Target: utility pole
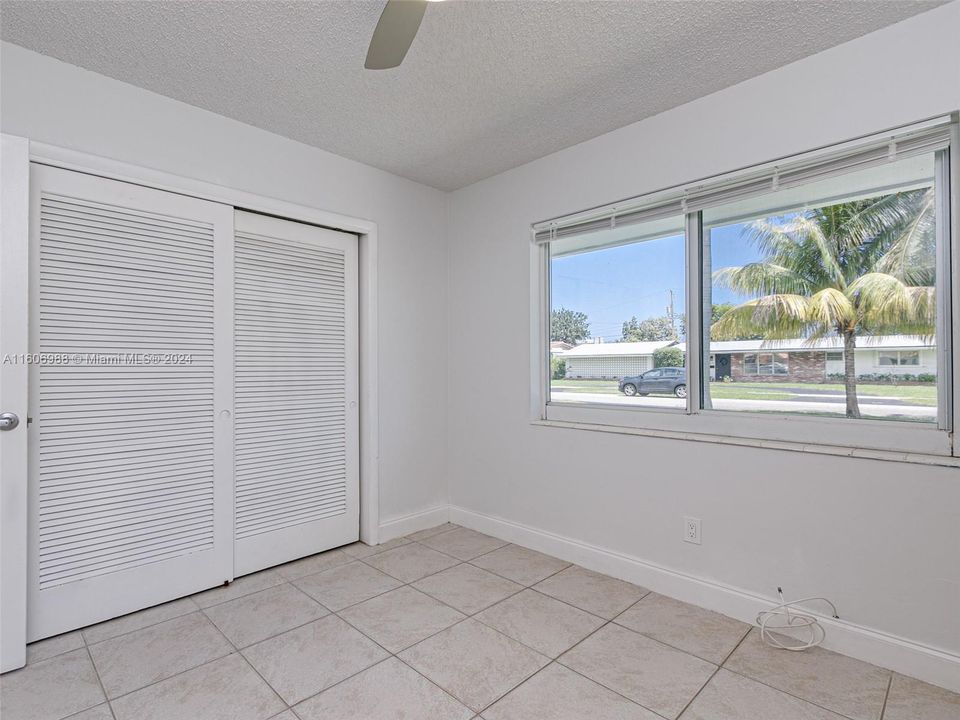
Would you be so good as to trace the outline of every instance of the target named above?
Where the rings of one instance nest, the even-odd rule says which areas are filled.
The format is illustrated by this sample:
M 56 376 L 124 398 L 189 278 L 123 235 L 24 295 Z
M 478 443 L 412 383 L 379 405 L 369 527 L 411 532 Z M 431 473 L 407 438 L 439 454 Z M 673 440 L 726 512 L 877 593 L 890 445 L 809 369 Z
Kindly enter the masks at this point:
M 668 305 L 666 309 L 667 313 L 671 326 L 676 333 L 676 328 L 674 318 L 674 292 L 671 288 L 668 292 Z

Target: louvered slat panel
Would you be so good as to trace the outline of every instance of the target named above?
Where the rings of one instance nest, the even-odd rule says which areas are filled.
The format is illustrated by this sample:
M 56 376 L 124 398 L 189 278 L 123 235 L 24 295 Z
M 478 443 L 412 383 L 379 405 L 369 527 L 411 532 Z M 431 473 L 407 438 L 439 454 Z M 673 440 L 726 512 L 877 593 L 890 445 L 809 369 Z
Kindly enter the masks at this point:
M 347 506 L 346 393 L 345 263 L 342 252 L 245 232 L 237 232 L 235 250 L 235 506 L 237 539 L 344 514 Z
M 78 353 L 113 357 L 114 364 L 85 362 L 39 367 L 37 498 L 39 585 L 41 589 L 210 549 L 213 543 L 213 472 L 214 228 L 208 223 L 44 192 L 40 201 L 40 248 L 38 325 L 39 351 L 44 354 Z M 128 353 L 162 353 L 190 355 L 192 362 L 143 364 L 115 357 Z

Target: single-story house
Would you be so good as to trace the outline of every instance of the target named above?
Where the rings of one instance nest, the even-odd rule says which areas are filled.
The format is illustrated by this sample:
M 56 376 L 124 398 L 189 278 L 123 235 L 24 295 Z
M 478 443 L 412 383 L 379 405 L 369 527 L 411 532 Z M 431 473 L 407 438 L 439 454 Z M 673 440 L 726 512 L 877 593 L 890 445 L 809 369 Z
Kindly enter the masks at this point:
M 566 351 L 554 354 L 566 360 L 566 377 L 588 379 L 616 379 L 626 376 L 636 375 L 654 367 L 653 362 L 653 354 L 656 349 L 676 344 L 675 341 L 656 341 L 652 342 L 592 342 L 579 345 Z
M 727 376 L 735 380 L 820 382 L 844 372 L 843 345 L 841 338 L 836 336 L 811 343 L 803 339 L 771 341 L 756 340 L 711 342 L 710 363 L 712 379 L 719 380 Z M 857 376 L 876 374 L 911 375 L 937 374 L 936 349 L 933 341 L 918 337 L 896 336 L 858 337 L 855 355 L 855 369 Z
M 729 376 L 732 380 L 822 382 L 844 372 L 842 341 L 838 336 L 812 342 L 800 338 L 774 341 L 754 340 L 716 341 L 711 343 L 710 374 L 714 381 Z M 855 357 L 855 367 L 857 376 L 876 374 L 910 375 L 937 374 L 935 342 L 917 336 L 898 336 L 859 337 Z M 614 379 L 642 372 L 653 367 L 653 351 L 675 343 L 665 341 L 630 343 L 591 343 L 581 345 L 558 354 L 567 361 L 567 378 Z M 677 343 L 678 347 L 685 351 L 685 343 Z

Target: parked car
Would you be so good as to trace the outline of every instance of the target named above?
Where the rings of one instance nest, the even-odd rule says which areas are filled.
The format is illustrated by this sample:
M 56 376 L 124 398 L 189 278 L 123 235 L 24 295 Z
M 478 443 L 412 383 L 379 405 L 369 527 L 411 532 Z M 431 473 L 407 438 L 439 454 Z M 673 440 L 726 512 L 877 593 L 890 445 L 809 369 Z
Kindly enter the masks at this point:
M 654 368 L 638 376 L 623 377 L 619 382 L 619 390 L 628 396 L 656 394 L 672 394 L 679 398 L 685 398 L 687 392 L 685 368 L 670 367 Z

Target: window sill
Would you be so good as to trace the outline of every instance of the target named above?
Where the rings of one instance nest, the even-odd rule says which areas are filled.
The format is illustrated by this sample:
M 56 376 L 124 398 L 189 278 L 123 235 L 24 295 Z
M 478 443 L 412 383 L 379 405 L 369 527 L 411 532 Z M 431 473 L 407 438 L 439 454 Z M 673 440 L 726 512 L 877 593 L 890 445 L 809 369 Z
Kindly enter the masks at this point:
M 754 414 L 721 410 L 703 410 L 693 413 L 676 408 L 634 408 L 597 404 L 549 403 L 540 416 L 534 415 L 530 421 L 537 425 L 698 442 L 704 442 L 842 456 L 878 459 L 919 464 L 960 467 L 960 459 L 953 450 L 952 434 L 931 424 L 868 419 L 852 421 L 791 414 Z
M 579 422 L 552 420 L 532 420 L 531 426 L 548 427 L 658 438 L 688 442 L 697 442 L 796 452 L 897 462 L 931 466 L 960 467 L 960 458 L 943 455 L 917 453 L 817 444 L 735 437 L 703 433 L 647 429 Z

